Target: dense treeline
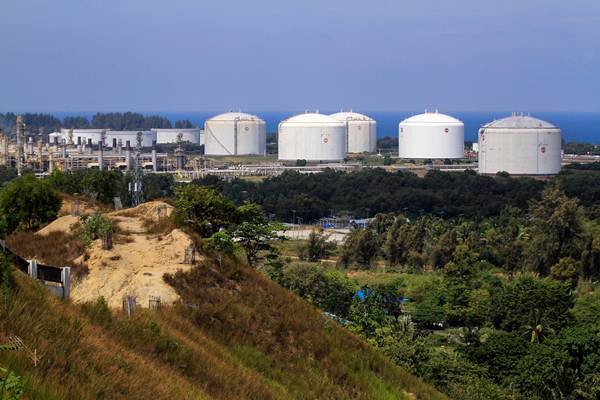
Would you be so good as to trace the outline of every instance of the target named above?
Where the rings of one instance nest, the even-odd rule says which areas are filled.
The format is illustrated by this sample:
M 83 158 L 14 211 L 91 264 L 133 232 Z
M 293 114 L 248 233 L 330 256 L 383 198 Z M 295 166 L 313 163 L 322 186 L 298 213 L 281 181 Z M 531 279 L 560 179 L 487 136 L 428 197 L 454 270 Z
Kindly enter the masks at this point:
M 50 114 L 34 113 L 28 113 L 22 114 L 25 122 L 27 131 L 31 134 L 48 134 L 61 128 L 71 128 L 78 129 L 93 128 L 119 130 L 148 130 L 154 128 L 172 128 L 171 122 L 167 118 L 156 115 L 145 116 L 141 114 L 129 112 L 121 113 L 97 113 L 93 116 L 91 121 L 87 118 L 83 116 L 71 116 L 65 117 L 62 121 Z M 17 114 L 10 112 L 4 114 L 0 112 L 0 127 L 8 133 L 13 132 Z M 179 120 L 175 122 L 174 127 L 182 129 L 195 127 L 189 120 Z
M 40 133 L 45 134 L 58 130 L 62 125 L 61 120 L 49 114 L 35 113 L 26 113 L 21 115 L 25 118 L 24 119 L 27 129 L 31 134 L 38 134 Z M 13 132 L 16 121 L 17 114 L 10 112 L 4 114 L 0 113 L 0 127 L 7 133 Z
M 328 170 L 319 174 L 309 175 L 288 171 L 279 176 L 270 178 L 260 182 L 251 182 L 240 179 L 225 182 L 212 175 L 194 182 L 198 184 L 213 186 L 238 203 L 249 201 L 261 204 L 266 212 L 273 214 L 282 221 L 289 221 L 292 217 L 292 211 L 305 222 L 314 221 L 325 216 L 347 214 L 357 217 L 373 216 L 378 213 L 402 212 L 410 216 L 416 216 L 428 213 L 445 218 L 462 216 L 468 218 L 498 215 L 505 205 L 525 209 L 529 201 L 537 198 L 547 182 L 528 178 L 497 177 L 480 176 L 471 171 L 460 173 L 450 173 L 432 170 L 423 179 L 410 172 L 389 172 L 376 168 L 347 173 Z M 599 213 L 598 208 L 600 201 L 600 174 L 585 174 L 566 172 L 549 182 L 559 182 L 569 196 L 579 198 L 583 206 L 590 212 Z
M 129 190 L 129 185 L 132 179 L 130 172 L 123 174 L 120 170 L 102 171 L 95 169 L 89 169 L 70 172 L 54 171 L 47 179 L 53 188 L 60 192 L 74 195 L 93 196 L 97 201 L 111 206 L 115 197 L 120 197 L 123 205 L 129 205 L 131 201 L 131 196 Z M 142 183 L 144 196 L 144 200 L 149 200 L 168 197 L 173 194 L 174 184 L 174 180 L 171 175 L 155 174 L 144 174 Z
M 600 145 L 596 144 L 589 143 L 575 142 L 568 142 L 563 144 L 563 149 L 566 154 L 589 155 L 600 155 Z
M 459 173 L 429 172 L 423 179 L 410 172 L 389 173 L 381 169 L 364 169 L 356 172 L 346 173 L 330 170 L 314 175 L 306 175 L 291 171 L 259 183 L 237 180 L 227 182 L 208 177 L 197 183 L 214 185 L 225 194 L 239 202 L 249 200 L 261 204 L 267 212 L 272 213 L 282 220 L 289 220 L 293 209 L 305 221 L 313 221 L 333 213 L 337 215 L 347 213 L 357 217 L 373 216 L 378 213 L 403 212 L 414 215 L 430 213 L 446 217 L 488 215 L 497 214 L 506 204 L 521 208 L 526 207 L 528 199 L 537 197 L 544 186 L 542 182 L 531 179 L 498 178 L 479 176 L 471 172 Z
M 136 130 L 134 129 L 148 130 L 152 128 L 171 128 L 171 124 L 169 120 L 163 117 L 157 115 L 147 116 L 137 113 L 128 112 L 124 113 L 120 113 L 98 113 L 94 115 L 91 121 L 91 126 L 95 128 L 103 128 L 117 130 Z

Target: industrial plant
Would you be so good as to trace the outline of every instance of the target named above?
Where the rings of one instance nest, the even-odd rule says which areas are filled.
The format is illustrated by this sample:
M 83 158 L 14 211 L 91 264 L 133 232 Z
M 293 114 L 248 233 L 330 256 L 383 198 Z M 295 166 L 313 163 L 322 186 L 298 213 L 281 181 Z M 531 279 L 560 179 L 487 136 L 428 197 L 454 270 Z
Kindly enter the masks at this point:
M 18 116 L 13 134 L 0 133 L 0 164 L 13 166 L 20 171 L 27 169 L 43 175 L 56 170 L 73 170 L 89 168 L 131 170 L 136 168 L 149 172 L 178 173 L 183 180 L 211 174 L 226 177 L 254 175 L 272 176 L 291 168 L 306 173 L 315 173 L 327 168 L 346 170 L 372 165 L 382 165 L 376 161 L 382 157 L 377 146 L 377 123 L 373 118 L 353 111 L 343 111 L 329 115 L 313 112 L 297 114 L 280 122 L 278 126 L 277 143 L 270 143 L 271 152 L 267 154 L 267 123 L 258 116 L 240 112 L 226 112 L 205 120 L 204 131 L 198 128 L 134 130 L 123 131 L 97 128 L 79 129 L 62 128 L 45 136 L 28 133 L 23 118 Z M 487 123 L 479 129 L 477 141 L 465 151 L 464 122 L 437 111 L 410 116 L 398 124 L 398 161 L 385 164 L 392 170 L 426 171 L 430 169 L 457 170 L 476 169 L 481 174 L 493 175 L 502 172 L 518 175 L 544 176 L 559 173 L 561 166 L 561 130 L 552 124 L 527 115 L 514 115 Z M 386 158 L 390 159 L 396 155 L 387 148 Z
M 494 174 L 501 172 L 518 175 L 550 175 L 557 174 L 561 168 L 561 146 L 562 134 L 559 128 L 545 121 L 530 116 L 513 114 L 512 116 L 493 121 L 483 126 L 478 132 L 478 146 L 479 150 L 478 169 L 480 174 Z

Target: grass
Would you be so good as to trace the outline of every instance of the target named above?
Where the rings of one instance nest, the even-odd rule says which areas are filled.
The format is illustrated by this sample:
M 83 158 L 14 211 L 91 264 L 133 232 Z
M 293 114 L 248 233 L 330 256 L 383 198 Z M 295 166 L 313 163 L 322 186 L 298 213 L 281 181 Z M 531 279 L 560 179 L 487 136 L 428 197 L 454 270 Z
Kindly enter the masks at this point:
M 44 289 L 19 272 L 14 272 L 16 286 L 0 307 L 0 339 L 16 334 L 42 357 L 36 368 L 22 353 L 0 352 L 0 364 L 8 366 L 27 379 L 27 399 L 34 399 L 244 399 L 409 399 L 441 399 L 445 397 L 423 382 L 397 367 L 357 337 L 323 316 L 318 310 L 270 281 L 254 270 L 227 260 L 221 268 L 208 262 L 186 273 L 179 273 L 166 278 L 182 296 L 182 303 L 157 310 L 139 310 L 131 320 L 119 311 L 109 310 L 103 301 L 79 306 L 54 298 Z

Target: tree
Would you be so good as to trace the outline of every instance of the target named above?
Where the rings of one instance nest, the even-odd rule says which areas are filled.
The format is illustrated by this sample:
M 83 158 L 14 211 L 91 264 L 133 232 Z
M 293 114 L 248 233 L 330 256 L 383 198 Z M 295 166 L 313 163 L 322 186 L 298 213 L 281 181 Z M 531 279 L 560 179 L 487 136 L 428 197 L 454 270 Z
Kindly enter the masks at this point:
M 559 262 L 560 258 L 567 257 L 579 258 L 583 245 L 582 241 L 583 229 L 583 210 L 576 199 L 569 198 L 554 184 L 543 190 L 541 200 L 532 202 L 529 210 L 532 227 L 532 238 L 527 249 L 527 260 L 532 270 L 546 277 L 550 272 L 550 268 Z
M 354 228 L 347 236 L 343 247 L 341 260 L 344 265 L 354 262 L 362 266 L 369 266 L 377 254 L 379 250 L 377 241 L 377 237 L 373 230 L 368 228 Z
M 339 271 L 329 270 L 319 265 L 303 263 L 289 265 L 283 269 L 279 283 L 284 287 L 310 302 L 321 309 L 341 317 L 347 318 L 353 297 L 356 292 L 357 286 L 355 282 Z
M 5 183 L 9 182 L 17 177 L 17 172 L 15 168 L 9 166 L 3 165 L 1 166 L 0 167 L 0 187 L 4 185 Z
M 207 249 L 217 254 L 220 266 L 222 263 L 222 256 L 224 255 L 228 256 L 233 254 L 235 249 L 235 244 L 231 236 L 227 233 L 223 231 L 220 231 L 215 233 L 211 236 L 205 241 Z
M 238 225 L 233 232 L 233 237 L 240 246 L 244 249 L 249 266 L 255 266 L 259 258 L 259 251 L 269 251 L 271 248 L 271 242 L 279 237 L 276 232 L 281 228 L 279 225 L 269 223 L 266 221 L 252 220 L 254 221 L 243 222 Z
M 186 129 L 193 128 L 193 124 L 189 120 L 185 119 L 187 120 L 177 120 L 174 127 L 177 129 Z
M 173 217 L 177 225 L 186 226 L 204 237 L 210 236 L 221 229 L 226 227 L 234 222 L 236 213 L 236 209 L 231 201 L 211 188 L 190 184 L 186 184 L 176 188 L 175 193 L 176 197 Z
M 62 200 L 59 196 L 47 181 L 38 179 L 32 174 L 26 174 L 8 183 L 0 192 L 0 217 L 2 221 L 3 234 L 8 234 L 19 228 L 30 230 L 35 229 L 46 223 L 55 219 L 61 206 Z
M 561 282 L 548 278 L 539 279 L 529 275 L 524 275 L 506 284 L 503 290 L 493 296 L 491 309 L 493 325 L 497 328 L 512 332 L 527 332 L 528 338 L 538 325 L 542 325 L 542 330 L 551 331 L 557 331 L 568 324 L 570 318 L 569 311 L 573 304 L 573 297 L 569 286 Z
M 527 353 L 528 345 L 527 341 L 520 334 L 501 331 L 495 331 L 483 341 L 477 343 L 465 349 L 466 353 L 470 359 L 478 364 L 482 364 L 487 367 L 492 379 L 498 383 L 502 383 L 509 379 L 514 373 L 516 367 L 522 357 Z
M 580 269 L 581 271 L 581 263 L 577 261 L 570 257 L 564 257 L 559 260 L 559 262 L 551 267 L 550 272 L 551 276 L 555 279 L 568 284 L 573 290 L 576 287 Z
M 309 235 L 307 243 L 300 248 L 300 259 L 313 262 L 317 262 L 331 255 L 336 246 L 334 243 L 329 240 L 329 235 L 325 234 L 323 229 L 314 229 Z

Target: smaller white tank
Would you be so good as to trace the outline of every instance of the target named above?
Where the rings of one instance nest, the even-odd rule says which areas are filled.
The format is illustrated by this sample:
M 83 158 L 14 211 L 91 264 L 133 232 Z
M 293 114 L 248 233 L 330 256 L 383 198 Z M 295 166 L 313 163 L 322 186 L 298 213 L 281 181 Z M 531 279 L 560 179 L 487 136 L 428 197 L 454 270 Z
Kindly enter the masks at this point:
M 376 121 L 373 119 L 365 115 L 350 111 L 351 112 L 340 112 L 329 115 L 332 117 L 344 123 L 346 131 L 346 144 L 348 153 L 371 153 L 376 151 L 377 140 L 376 125 Z
M 452 159 L 464 157 L 464 125 L 462 121 L 448 115 L 434 111 L 412 116 L 402 121 L 399 125 L 399 157 L 410 159 Z
M 102 138 L 102 132 L 107 130 L 103 129 L 89 128 L 91 129 L 72 129 L 72 140 L 74 144 L 83 143 L 85 142 L 87 144 L 89 139 L 93 140 L 92 141 L 93 145 L 97 145 L 97 144 Z M 71 129 L 62 128 L 60 133 L 68 144 Z
M 330 116 L 317 113 L 307 113 L 297 115 L 280 122 L 278 129 L 278 158 L 281 160 L 296 160 L 303 159 L 309 161 L 336 161 L 344 159 L 346 152 L 346 133 L 345 124 L 338 120 Z
M 158 128 L 152 129 L 156 134 L 156 139 L 158 144 L 177 143 L 179 134 L 181 133 L 182 141 L 200 145 L 204 144 L 202 140 L 201 130 L 198 128 Z
M 217 156 L 246 155 L 266 155 L 266 125 L 265 121 L 254 115 L 240 112 L 228 112 L 213 117 L 205 121 L 205 154 Z
M 129 141 L 131 147 L 135 147 L 137 144 L 138 133 L 140 133 L 142 147 L 151 147 L 154 141 L 156 141 L 157 135 L 155 131 L 134 131 L 136 130 L 128 131 L 123 131 L 107 130 L 105 139 L 104 144 L 109 147 L 112 147 L 115 139 L 117 140 L 117 145 L 121 140 L 122 147 L 126 146 L 127 141 Z

